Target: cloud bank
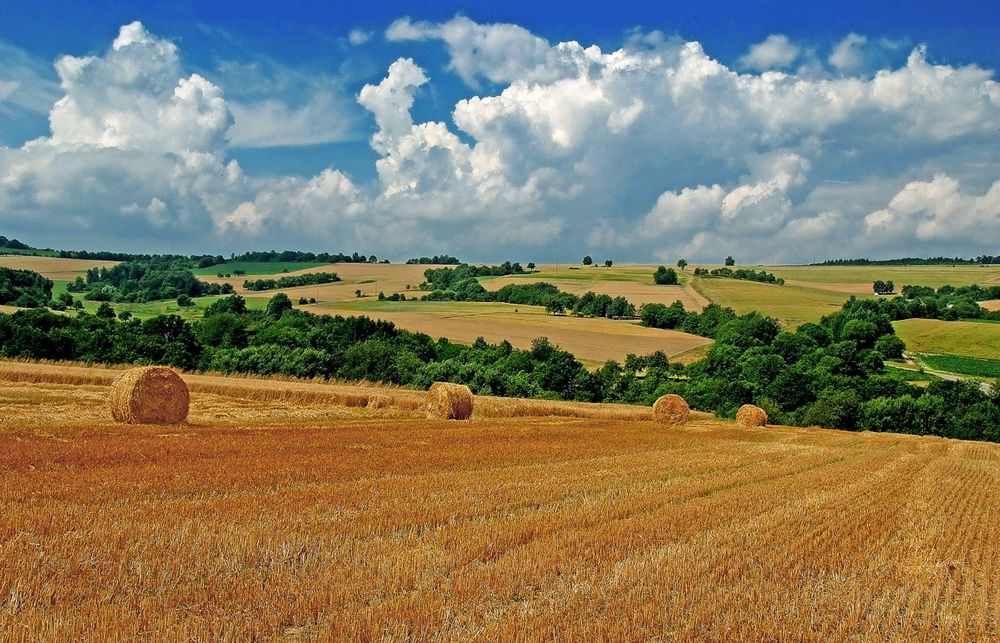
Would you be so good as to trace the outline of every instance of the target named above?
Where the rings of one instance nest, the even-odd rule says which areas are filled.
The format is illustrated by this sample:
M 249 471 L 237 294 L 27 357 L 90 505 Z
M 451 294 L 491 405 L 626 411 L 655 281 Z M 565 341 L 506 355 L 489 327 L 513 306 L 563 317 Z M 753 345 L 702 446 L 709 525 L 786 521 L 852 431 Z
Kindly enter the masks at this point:
M 731 253 L 744 261 L 797 261 L 837 256 L 993 252 L 982 243 L 1000 238 L 1000 88 L 989 69 L 934 64 L 921 46 L 914 49 L 903 64 L 872 69 L 885 47 L 860 34 L 850 34 L 823 54 L 776 35 L 750 48 L 735 70 L 712 58 L 698 42 L 634 36 L 613 52 L 575 42 L 551 43 L 515 24 L 484 25 L 461 16 L 441 24 L 398 20 L 385 31 L 387 40 L 414 46 L 414 55 L 392 62 L 381 79 L 358 88 L 357 102 L 371 117 L 377 180 L 359 183 L 333 166 L 313 177 L 248 177 L 227 154 L 234 145 L 261 145 L 309 130 L 309 104 L 293 114 L 280 104 L 228 102 L 222 87 L 185 70 L 179 48 L 136 23 L 126 25 L 100 56 L 64 56 L 56 62 L 61 94 L 49 111 L 50 134 L 15 148 L 0 147 L 0 220 L 6 229 L 40 232 L 64 246 L 217 250 L 263 247 L 358 249 L 389 256 L 447 252 L 477 259 L 563 259 L 594 252 L 623 260 L 717 259 Z M 435 80 L 419 62 L 419 52 L 437 41 L 448 51 L 449 68 L 469 89 L 469 96 L 455 103 L 449 121 L 416 121 L 412 110 Z M 21 89 L 0 77 L 0 101 L 10 101 Z

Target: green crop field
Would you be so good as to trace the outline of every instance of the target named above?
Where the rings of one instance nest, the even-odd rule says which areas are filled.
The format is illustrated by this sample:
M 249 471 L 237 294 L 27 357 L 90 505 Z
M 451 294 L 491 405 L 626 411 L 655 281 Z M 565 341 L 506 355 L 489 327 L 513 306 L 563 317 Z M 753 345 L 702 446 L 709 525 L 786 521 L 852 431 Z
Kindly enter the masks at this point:
M 309 269 L 329 265 L 321 262 L 231 262 L 204 268 L 197 268 L 192 271 L 195 275 L 208 276 L 214 276 L 219 273 L 230 274 L 238 270 L 244 271 L 246 275 L 273 275 Z
M 940 354 L 919 354 L 918 359 L 930 368 L 941 371 L 983 378 L 1000 378 L 1000 360 L 969 357 L 960 355 Z
M 805 281 L 821 284 L 852 284 L 865 286 L 870 293 L 872 282 L 876 280 L 892 280 L 898 290 L 904 285 L 924 285 L 937 288 L 946 284 L 957 286 L 975 284 L 986 285 L 1000 283 L 1000 265 L 963 265 L 952 266 L 948 265 L 924 266 L 757 266 L 756 269 L 763 269 L 787 280 Z
M 945 321 L 925 319 L 911 319 L 894 322 L 894 326 L 899 337 L 906 343 L 908 351 L 923 353 L 939 353 L 991 359 L 996 359 L 1000 354 L 1000 324 L 967 321 Z
M 794 285 L 782 286 L 725 278 L 698 277 L 693 284 L 695 289 L 711 302 L 732 308 L 739 314 L 755 311 L 777 318 L 782 324 L 793 327 L 805 322 L 816 322 L 823 316 L 837 311 L 851 295 L 843 293 Z

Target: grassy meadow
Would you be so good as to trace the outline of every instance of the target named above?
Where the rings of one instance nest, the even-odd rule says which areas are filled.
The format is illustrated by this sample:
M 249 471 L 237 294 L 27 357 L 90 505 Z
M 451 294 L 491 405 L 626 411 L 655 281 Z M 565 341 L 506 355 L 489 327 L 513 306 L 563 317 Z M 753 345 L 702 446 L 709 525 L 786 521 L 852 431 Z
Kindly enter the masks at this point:
M 994 535 L 1000 512 L 1000 445 L 926 437 L 779 427 L 745 428 L 703 416 L 677 428 L 653 424 L 647 408 L 477 398 L 474 419 L 461 423 L 422 418 L 422 392 L 379 387 L 185 375 L 193 394 L 190 422 L 175 426 L 124 426 L 111 423 L 105 403 L 115 370 L 3 362 L 0 367 L 0 502 L 1 506 L 0 631 L 29 633 L 34 640 L 210 639 L 309 640 L 357 639 L 528 640 L 545 633 L 570 639 L 689 640 L 799 639 L 832 640 L 996 640 L 1000 635 L 1000 541 Z

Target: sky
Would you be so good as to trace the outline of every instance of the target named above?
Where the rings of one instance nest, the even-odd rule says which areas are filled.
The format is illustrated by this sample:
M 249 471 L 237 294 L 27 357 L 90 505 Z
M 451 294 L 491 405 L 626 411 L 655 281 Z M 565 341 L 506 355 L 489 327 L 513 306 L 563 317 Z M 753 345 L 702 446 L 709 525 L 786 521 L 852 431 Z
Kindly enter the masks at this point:
M 213 254 L 270 249 L 357 252 L 393 259 L 447 253 L 472 261 L 576 261 L 585 254 L 625 262 L 717 262 L 730 253 L 742 263 L 793 263 L 833 258 L 1000 254 L 1000 4 L 993 2 L 821 3 L 786 2 L 304 2 L 96 2 L 4 3 L 0 31 L 0 234 L 40 247 Z

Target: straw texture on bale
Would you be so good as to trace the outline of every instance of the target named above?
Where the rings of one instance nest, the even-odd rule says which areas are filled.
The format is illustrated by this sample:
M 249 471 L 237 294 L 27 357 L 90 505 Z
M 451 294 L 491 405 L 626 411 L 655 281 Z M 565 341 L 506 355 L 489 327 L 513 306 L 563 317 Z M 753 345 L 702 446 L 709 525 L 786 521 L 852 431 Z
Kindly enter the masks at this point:
M 366 407 L 372 409 L 380 409 L 387 408 L 392 406 L 392 400 L 390 397 L 383 395 L 369 395 Z
M 738 411 L 736 417 L 736 422 L 741 425 L 750 427 L 757 426 L 766 426 L 768 418 L 767 413 L 761 408 L 755 405 L 745 404 Z
M 653 405 L 653 413 L 655 421 L 661 424 L 672 425 L 677 425 L 682 424 L 688 421 L 690 414 L 690 408 L 686 401 L 680 396 L 673 394 L 667 394 L 657 399 Z
M 428 391 L 427 416 L 431 419 L 449 419 L 462 420 L 467 419 L 471 416 L 473 409 L 473 396 L 470 389 L 466 386 L 442 382 L 434 382 Z
M 170 368 L 154 366 L 129 369 L 121 374 L 112 385 L 109 402 L 113 418 L 119 422 L 131 424 L 173 424 L 182 422 L 188 417 L 190 398 L 188 387 L 178 374 Z

